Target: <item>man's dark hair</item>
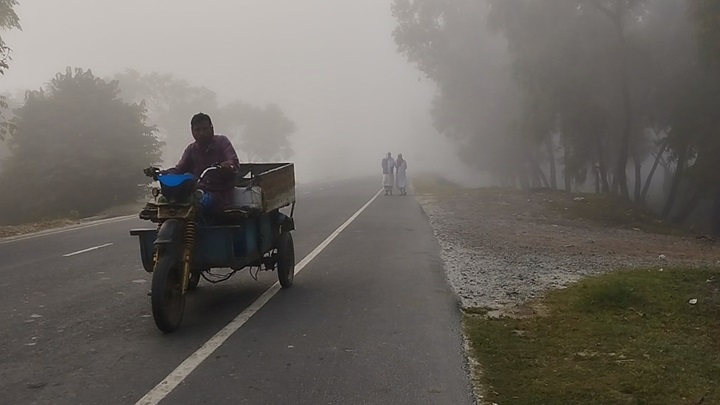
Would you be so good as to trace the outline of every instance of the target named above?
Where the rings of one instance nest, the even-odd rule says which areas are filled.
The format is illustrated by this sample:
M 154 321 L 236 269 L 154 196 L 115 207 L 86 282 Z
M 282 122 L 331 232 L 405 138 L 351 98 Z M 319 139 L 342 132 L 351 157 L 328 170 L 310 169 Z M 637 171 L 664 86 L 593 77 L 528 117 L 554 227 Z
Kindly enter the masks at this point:
M 201 112 L 194 115 L 191 120 L 191 127 L 193 127 L 205 121 L 211 126 L 213 125 L 210 116 L 204 113 Z

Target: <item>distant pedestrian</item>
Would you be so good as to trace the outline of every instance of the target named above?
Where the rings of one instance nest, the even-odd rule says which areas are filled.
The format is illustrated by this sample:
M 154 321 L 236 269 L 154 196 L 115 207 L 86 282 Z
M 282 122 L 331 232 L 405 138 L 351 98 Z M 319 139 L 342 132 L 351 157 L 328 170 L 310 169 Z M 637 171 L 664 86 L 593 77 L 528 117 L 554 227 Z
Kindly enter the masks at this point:
M 395 161 L 392 157 L 391 153 L 387 153 L 387 155 L 381 162 L 383 173 L 383 186 L 385 191 L 385 195 L 392 195 L 395 181 L 394 179 L 395 165 Z
M 401 195 L 407 195 L 406 189 L 407 185 L 407 178 L 406 174 L 407 166 L 407 161 L 404 159 L 402 154 L 398 154 L 398 157 L 396 163 L 396 170 L 397 170 L 395 179 L 396 183 L 396 187 L 398 188 Z

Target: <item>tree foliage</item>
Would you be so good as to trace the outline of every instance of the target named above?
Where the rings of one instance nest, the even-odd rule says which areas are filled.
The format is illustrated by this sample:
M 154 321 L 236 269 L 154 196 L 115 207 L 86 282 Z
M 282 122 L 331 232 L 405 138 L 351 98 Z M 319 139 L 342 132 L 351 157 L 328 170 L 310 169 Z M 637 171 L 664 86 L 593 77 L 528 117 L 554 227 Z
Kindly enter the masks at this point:
M 264 160 L 289 159 L 293 153 L 289 137 L 296 131 L 296 126 L 277 105 L 271 104 L 262 108 L 239 100 L 221 106 L 214 91 L 206 88 L 194 86 L 169 74 L 142 74 L 136 71 L 130 70 L 116 76 L 122 90 L 122 97 L 136 102 L 143 101 L 147 104 L 150 118 L 155 122 L 169 147 L 165 150 L 167 163 L 172 164 L 179 157 L 186 146 L 191 141 L 189 121 L 192 115 L 200 111 L 206 112 L 212 117 L 216 132 L 228 135 L 232 140 L 240 158 L 245 158 L 251 161 Z
M 208 113 L 212 116 L 218 111 L 218 103 L 216 93 L 204 87 L 191 86 L 187 81 L 176 78 L 170 74 L 162 74 L 158 73 L 142 74 L 133 70 L 128 70 L 123 73 L 115 75 L 114 79 L 118 80 L 121 91 L 121 98 L 131 102 L 144 102 L 148 110 L 149 119 L 158 127 L 159 136 L 165 143 L 164 160 L 171 164 L 178 160 L 188 143 L 192 140 L 190 130 L 190 117 L 200 111 Z
M 17 0 L 0 0 L 0 31 L 12 29 L 21 29 L 18 17 L 13 8 L 17 5 Z M 10 49 L 1 36 L 0 37 L 0 76 L 8 67 L 8 62 L 10 59 Z
M 696 29 L 705 61 L 717 68 L 720 64 L 720 2 L 713 0 L 690 0 L 690 9 L 692 16 L 696 22 Z
M 469 162 L 478 161 L 477 167 L 519 186 L 542 185 L 558 187 L 555 177 L 563 177 L 565 190 L 582 187 L 591 179 L 597 192 L 616 193 L 643 203 L 648 193 L 665 198 L 662 211 L 680 221 L 699 200 L 711 196 L 720 189 L 718 118 L 718 72 L 716 63 L 720 60 L 720 2 L 706 0 L 394 0 L 393 11 L 398 23 L 394 36 L 400 52 L 438 85 L 439 91 L 432 108 L 437 128 L 461 145 L 461 157 Z M 649 187 L 660 163 L 664 169 L 667 187 Z M 556 164 L 562 168 L 560 176 L 556 176 Z
M 2 196 L 4 222 L 15 222 L 76 212 L 80 215 L 91 215 L 114 205 L 136 201 L 144 191 L 139 185 L 146 182 L 142 172 L 142 168 L 159 160 L 161 144 L 154 135 L 154 128 L 146 123 L 145 108 L 143 104 L 130 104 L 120 99 L 117 81 L 108 82 L 94 76 L 90 70 L 69 69 L 64 73 L 58 73 L 44 89 L 27 92 L 24 105 L 17 110 L 12 122 L 15 128 L 9 141 L 11 156 L 4 161 L 0 181 L 4 189 L 13 191 Z
M 504 43 L 487 35 L 483 23 L 487 9 L 482 2 L 471 0 L 446 1 L 424 0 L 417 1 L 397 0 L 393 6 L 393 12 L 399 23 L 393 34 L 399 50 L 429 78 L 438 84 L 438 92 L 431 110 L 437 130 L 456 142 L 461 158 L 478 169 L 492 172 L 502 177 L 511 177 L 517 165 L 513 162 L 523 161 L 523 151 L 522 134 L 509 128 L 518 128 L 516 119 L 520 104 L 504 50 Z
M 288 138 L 296 131 L 296 125 L 284 113 L 280 107 L 275 104 L 269 104 L 263 108 L 239 102 L 235 102 L 223 107 L 220 114 L 225 131 L 235 143 L 240 157 L 250 162 L 269 162 L 290 159 L 294 153 Z
M 18 4 L 15 0 L 0 0 L 0 31 L 12 29 L 21 29 L 18 17 L 13 8 Z M 0 75 L 4 74 L 6 69 L 9 67 L 8 63 L 11 58 L 10 54 L 11 50 L 0 34 Z M 2 142 L 7 134 L 8 130 L 8 124 L 4 121 L 3 112 L 8 107 L 6 98 L 0 94 L 0 142 Z
M 9 93 L 0 94 L 0 99 L 5 106 L 5 111 L 0 110 L 0 162 L 10 154 L 9 148 L 5 139 L 7 135 L 13 128 L 11 122 L 7 122 L 13 117 L 13 111 L 22 105 L 22 96 Z M 0 173 L 2 170 L 2 165 L 0 165 Z

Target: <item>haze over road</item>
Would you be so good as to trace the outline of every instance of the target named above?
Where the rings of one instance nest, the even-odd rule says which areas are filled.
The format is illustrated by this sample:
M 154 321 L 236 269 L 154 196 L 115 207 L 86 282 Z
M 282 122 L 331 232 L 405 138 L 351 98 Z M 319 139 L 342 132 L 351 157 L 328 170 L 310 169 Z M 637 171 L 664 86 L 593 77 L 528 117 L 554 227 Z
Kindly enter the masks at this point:
M 422 210 L 412 197 L 379 197 L 303 269 L 291 289 L 279 292 L 160 403 L 187 404 L 247 403 L 252 404 L 472 404 L 460 333 L 460 315 L 455 298 L 445 280 L 437 246 Z M 277 280 L 275 273 L 261 272 L 257 283 L 244 271 L 225 283 L 213 285 L 202 280 L 199 290 L 189 296 L 183 327 L 171 335 L 160 334 L 151 318 L 148 291 L 150 275 L 141 269 L 137 240 L 127 234 L 130 228 L 149 225 L 133 218 L 75 230 L 8 242 L 0 242 L 0 404 L 134 404 L 209 339 L 258 298 Z M 297 262 L 307 255 L 374 196 L 380 188 L 374 179 L 310 186 L 299 189 L 295 237 Z

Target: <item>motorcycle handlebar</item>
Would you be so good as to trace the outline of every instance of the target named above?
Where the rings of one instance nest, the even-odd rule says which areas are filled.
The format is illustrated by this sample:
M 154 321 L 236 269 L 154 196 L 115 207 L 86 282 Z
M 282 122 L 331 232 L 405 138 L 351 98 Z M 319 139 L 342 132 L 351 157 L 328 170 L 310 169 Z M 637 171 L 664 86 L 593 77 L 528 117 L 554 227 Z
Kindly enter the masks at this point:
M 202 180 L 205 176 L 206 174 L 211 172 L 217 170 L 221 169 L 221 166 L 218 164 L 216 164 L 205 169 L 201 174 L 198 179 L 198 180 Z
M 150 167 L 143 170 L 144 174 L 148 177 L 150 177 L 157 181 L 158 180 L 158 176 L 161 171 L 159 168 L 154 167 Z M 207 174 L 213 171 L 222 169 L 222 166 L 219 164 L 214 164 L 203 171 L 199 177 L 198 181 L 202 180 Z

